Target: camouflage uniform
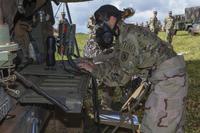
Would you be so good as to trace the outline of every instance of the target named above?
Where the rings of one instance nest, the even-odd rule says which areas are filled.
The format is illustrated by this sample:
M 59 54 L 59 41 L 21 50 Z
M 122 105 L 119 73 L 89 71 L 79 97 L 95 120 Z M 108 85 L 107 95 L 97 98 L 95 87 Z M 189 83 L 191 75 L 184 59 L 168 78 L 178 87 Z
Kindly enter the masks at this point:
M 165 18 L 164 23 L 164 28 L 166 31 L 166 39 L 168 43 L 169 41 L 170 45 L 172 43 L 172 39 L 174 34 L 174 30 L 175 20 L 173 16 L 167 16 L 169 17 Z
M 106 49 L 102 50 L 96 42 L 94 38 L 90 38 L 87 42 L 87 43 L 84 47 L 83 56 L 88 58 L 92 58 L 94 63 L 97 64 L 104 61 L 109 60 L 109 58 L 113 56 L 112 53 L 112 48 L 110 49 Z M 98 84 L 99 98 L 101 102 L 101 105 L 103 109 L 111 109 L 111 104 L 114 102 L 119 102 L 121 97 L 122 97 L 121 93 L 122 93 L 120 88 L 111 88 L 107 85 L 104 83 L 103 85 L 102 82 L 98 80 Z M 85 102 L 88 106 L 87 108 L 90 108 L 91 100 L 90 102 L 91 97 L 89 95 Z
M 101 52 L 102 54 L 102 51 L 99 46 L 94 39 L 95 38 L 90 38 L 87 42 L 87 43 L 84 47 L 83 52 L 83 56 L 89 58 L 93 58 L 100 54 Z
M 100 62 L 102 62 L 108 60 L 111 56 L 112 58 L 112 53 L 113 49 L 112 48 L 106 49 L 102 49 L 96 41 L 95 38 L 95 23 L 94 16 L 91 16 L 88 23 L 88 27 L 90 31 L 90 35 L 86 45 L 84 47 L 83 52 L 83 56 L 88 58 L 92 58 L 94 63 L 97 64 Z M 121 93 L 122 93 L 120 88 L 111 88 L 106 85 L 107 84 L 102 84 L 102 82 L 97 83 L 99 84 L 98 88 L 99 92 L 99 99 L 101 100 L 101 104 L 102 108 L 107 109 L 111 109 L 111 105 L 114 101 L 114 103 L 119 102 L 121 97 L 122 97 Z M 89 100 L 86 101 L 89 102 Z
M 132 75 L 138 75 L 146 71 L 151 71 L 151 76 L 149 76 L 149 80 L 152 82 L 152 86 L 151 93 L 146 102 L 145 107 L 145 111 L 142 123 L 142 133 L 183 133 L 184 116 L 185 108 L 185 98 L 187 94 L 187 89 L 188 87 L 186 69 L 184 60 L 182 56 L 178 56 L 171 48 L 170 44 L 163 41 L 153 34 L 144 28 L 138 27 L 131 24 L 126 24 L 120 21 L 119 25 L 120 33 L 117 43 L 114 47 L 114 50 L 112 58 L 97 65 L 93 70 L 92 74 L 104 82 L 108 85 L 113 86 L 122 86 L 128 82 L 131 79 Z
M 158 20 L 156 14 L 157 16 L 157 12 L 154 11 L 154 16 L 150 18 L 149 27 L 151 32 L 155 32 L 153 33 L 158 34 L 159 29 L 159 25 Z

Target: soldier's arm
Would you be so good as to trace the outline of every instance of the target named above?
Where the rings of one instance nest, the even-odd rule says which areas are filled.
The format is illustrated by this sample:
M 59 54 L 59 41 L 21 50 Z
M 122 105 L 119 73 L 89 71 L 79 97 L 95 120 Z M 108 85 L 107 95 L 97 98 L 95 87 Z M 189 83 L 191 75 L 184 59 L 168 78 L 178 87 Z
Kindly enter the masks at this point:
M 112 50 L 114 49 L 109 49 L 105 51 L 104 51 L 100 54 L 99 54 L 95 57 L 93 58 L 93 62 L 96 63 L 100 62 L 104 62 L 111 59 L 114 55 L 116 53 Z
M 117 57 L 118 52 L 116 51 L 115 51 L 109 55 L 109 59 L 102 60 L 100 61 L 103 61 L 98 64 L 96 64 L 92 72 L 92 73 L 97 79 L 101 79 L 110 72 L 112 71 L 110 70 L 112 70 L 114 66 L 119 65 L 118 55 Z
M 92 73 L 95 77 L 108 86 L 113 87 L 119 86 L 123 86 L 131 79 L 131 75 L 126 73 L 127 72 L 123 71 L 122 67 L 120 66 L 119 59 L 114 56 L 115 57 L 111 58 L 108 60 L 102 63 L 98 64 L 95 65 L 97 66 L 93 69 Z

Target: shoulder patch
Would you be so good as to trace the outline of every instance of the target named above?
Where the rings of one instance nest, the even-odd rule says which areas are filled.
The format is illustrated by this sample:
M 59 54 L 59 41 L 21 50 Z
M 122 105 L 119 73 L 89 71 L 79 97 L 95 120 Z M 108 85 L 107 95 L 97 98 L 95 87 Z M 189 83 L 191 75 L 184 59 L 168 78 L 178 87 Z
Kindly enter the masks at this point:
M 128 60 L 129 54 L 128 52 L 122 51 L 121 56 L 122 57 L 120 57 L 122 62 L 126 62 Z

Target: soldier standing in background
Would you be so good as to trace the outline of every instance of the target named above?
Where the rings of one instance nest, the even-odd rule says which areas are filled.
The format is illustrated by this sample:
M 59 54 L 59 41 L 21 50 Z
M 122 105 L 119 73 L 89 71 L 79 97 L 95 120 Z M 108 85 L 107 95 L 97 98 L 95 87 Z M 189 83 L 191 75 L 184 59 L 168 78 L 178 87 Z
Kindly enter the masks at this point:
M 172 11 L 169 11 L 169 16 L 165 18 L 164 23 L 164 28 L 166 32 L 166 41 L 170 43 L 171 45 L 173 37 L 174 33 L 174 29 L 175 21 L 174 17 L 172 15 Z
M 157 11 L 154 11 L 153 13 L 153 17 L 150 18 L 149 27 L 151 32 L 154 32 L 157 36 L 159 29 L 158 20 L 157 15 Z

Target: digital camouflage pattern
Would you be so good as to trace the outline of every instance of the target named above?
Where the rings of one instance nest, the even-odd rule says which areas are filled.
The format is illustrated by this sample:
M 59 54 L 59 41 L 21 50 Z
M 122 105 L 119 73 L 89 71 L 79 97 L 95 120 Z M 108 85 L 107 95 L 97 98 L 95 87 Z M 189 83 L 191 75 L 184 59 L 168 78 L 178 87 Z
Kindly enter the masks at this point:
M 102 54 L 102 51 L 99 46 L 94 39 L 90 38 L 87 42 L 87 43 L 84 47 L 83 52 L 83 56 L 89 58 L 93 58 L 100 54 L 101 52 Z
M 166 31 L 166 41 L 170 43 L 171 45 L 174 33 L 174 30 L 175 20 L 173 16 L 167 16 L 169 17 L 165 18 L 164 23 L 164 28 Z
M 188 88 L 186 71 L 185 64 L 184 60 L 182 56 L 178 56 L 172 49 L 170 44 L 163 41 L 154 34 L 144 28 L 140 27 L 130 24 L 126 24 L 123 22 L 119 22 L 120 34 L 117 43 L 114 47 L 113 55 L 110 59 L 99 64 L 95 67 L 92 73 L 96 77 L 104 82 L 108 83 L 112 86 L 122 86 L 130 80 L 132 75 L 142 75 L 146 71 L 151 71 L 151 75 L 147 76 L 152 83 L 151 93 L 146 102 L 145 107 L 145 111 L 142 123 L 142 129 L 141 129 L 143 133 L 153 133 L 157 132 L 168 133 L 183 133 L 184 118 L 185 106 L 185 98 L 187 94 L 187 88 Z

